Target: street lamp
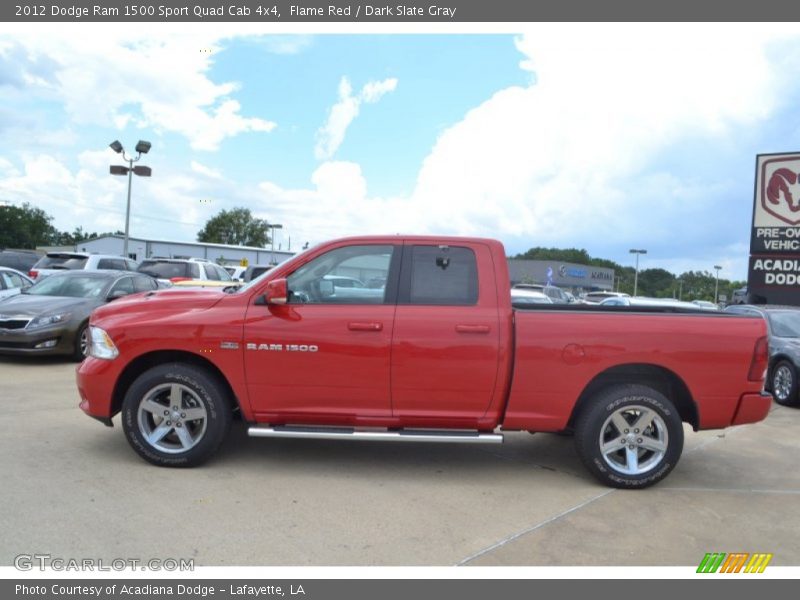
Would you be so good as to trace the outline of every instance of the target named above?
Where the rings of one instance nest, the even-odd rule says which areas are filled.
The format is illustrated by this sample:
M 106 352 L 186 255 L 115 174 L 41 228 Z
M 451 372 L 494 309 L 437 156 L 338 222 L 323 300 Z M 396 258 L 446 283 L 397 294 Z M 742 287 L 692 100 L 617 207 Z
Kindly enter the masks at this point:
M 639 255 L 648 253 L 646 249 L 630 249 L 629 252 L 636 255 L 635 279 L 634 284 L 634 292 L 633 297 L 637 296 L 638 286 L 638 281 L 639 259 Z
M 275 229 L 282 229 L 284 225 L 280 224 L 273 224 L 271 223 L 267 226 L 272 230 L 271 239 L 271 264 L 276 265 L 277 263 L 274 258 L 274 237 Z
M 717 304 L 718 302 L 718 298 L 719 276 L 719 272 L 723 266 L 715 265 L 714 268 L 716 271 L 716 277 L 715 290 L 714 303 Z
M 128 258 L 129 229 L 130 211 L 131 193 L 132 173 L 138 176 L 149 177 L 153 174 L 151 168 L 146 166 L 138 166 L 134 167 L 132 164 L 140 159 L 142 154 L 147 154 L 151 147 L 151 143 L 147 141 L 141 140 L 137 143 L 135 150 L 138 155 L 134 158 L 128 157 L 125 153 L 125 149 L 119 141 L 115 140 L 109 146 L 115 152 L 122 155 L 123 159 L 129 163 L 129 166 L 114 165 L 110 166 L 110 173 L 113 175 L 128 176 L 127 202 L 123 254 L 124 258 Z

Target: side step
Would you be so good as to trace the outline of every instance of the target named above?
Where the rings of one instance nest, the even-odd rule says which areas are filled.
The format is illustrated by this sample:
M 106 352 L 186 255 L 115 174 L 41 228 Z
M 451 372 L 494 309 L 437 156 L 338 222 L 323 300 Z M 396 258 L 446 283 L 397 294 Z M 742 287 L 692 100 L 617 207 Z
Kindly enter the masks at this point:
M 459 443 L 471 443 L 494 444 L 503 442 L 503 434 L 481 433 L 475 431 L 421 430 L 404 429 L 400 430 L 361 430 L 345 427 L 255 426 L 250 426 L 248 430 L 248 436 L 255 437 L 302 438 L 313 439 L 338 439 L 376 441 Z

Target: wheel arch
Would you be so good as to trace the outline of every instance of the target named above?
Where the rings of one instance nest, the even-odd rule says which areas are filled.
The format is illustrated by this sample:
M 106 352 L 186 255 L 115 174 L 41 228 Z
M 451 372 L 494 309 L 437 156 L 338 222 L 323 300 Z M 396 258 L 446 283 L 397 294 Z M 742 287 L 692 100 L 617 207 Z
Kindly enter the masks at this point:
M 224 387 L 232 409 L 239 409 L 239 401 L 230 384 L 220 369 L 208 359 L 186 351 L 162 350 L 144 354 L 131 361 L 121 373 L 115 385 L 112 397 L 111 414 L 114 415 L 120 412 L 125 395 L 132 384 L 141 374 L 153 367 L 170 362 L 182 363 L 199 367 L 217 379 Z
M 578 416 L 597 394 L 610 387 L 621 384 L 637 384 L 650 386 L 660 392 L 674 404 L 682 421 L 689 423 L 696 432 L 699 427 L 699 415 L 697 406 L 686 383 L 674 372 L 662 366 L 650 364 L 637 363 L 633 364 L 617 365 L 597 374 L 587 385 L 581 393 L 570 416 L 568 427 L 573 428 Z

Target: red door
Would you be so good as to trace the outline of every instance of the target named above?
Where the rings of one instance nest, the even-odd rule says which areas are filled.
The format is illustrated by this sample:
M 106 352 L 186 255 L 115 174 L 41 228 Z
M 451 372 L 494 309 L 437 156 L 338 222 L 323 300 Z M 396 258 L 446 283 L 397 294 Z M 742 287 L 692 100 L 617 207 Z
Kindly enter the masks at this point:
M 390 387 L 390 355 L 394 321 L 396 286 L 390 283 L 399 265 L 399 247 L 383 245 L 342 246 L 316 257 L 287 277 L 291 303 L 281 306 L 250 305 L 244 328 L 246 376 L 251 403 L 258 419 L 275 423 L 339 422 L 343 424 L 391 416 Z M 396 253 L 398 258 L 392 271 L 393 257 Z
M 489 249 L 479 243 L 455 247 L 416 244 L 405 246 L 392 345 L 392 396 L 393 414 L 408 425 L 453 426 L 473 427 L 486 412 L 494 398 L 500 367 L 501 332 L 494 270 Z

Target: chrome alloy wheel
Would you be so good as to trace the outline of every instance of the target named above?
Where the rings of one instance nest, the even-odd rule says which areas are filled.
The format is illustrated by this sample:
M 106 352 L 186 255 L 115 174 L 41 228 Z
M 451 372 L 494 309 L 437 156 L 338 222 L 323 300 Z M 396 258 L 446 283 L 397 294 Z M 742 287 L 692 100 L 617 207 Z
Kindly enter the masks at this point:
M 773 393 L 779 401 L 785 401 L 789 399 L 793 385 L 793 374 L 790 369 L 786 364 L 779 365 L 773 374 Z
M 632 405 L 617 410 L 605 421 L 600 431 L 599 441 L 600 451 L 606 464 L 616 472 L 627 475 L 640 475 L 646 473 L 659 465 L 667 452 L 668 444 L 668 434 L 665 422 L 656 412 L 644 406 Z
M 188 451 L 201 441 L 206 431 L 208 419 L 207 410 L 197 394 L 191 388 L 179 383 L 168 383 L 155 386 L 146 393 L 139 404 L 137 415 L 138 430 L 150 446 L 164 453 L 175 454 Z

